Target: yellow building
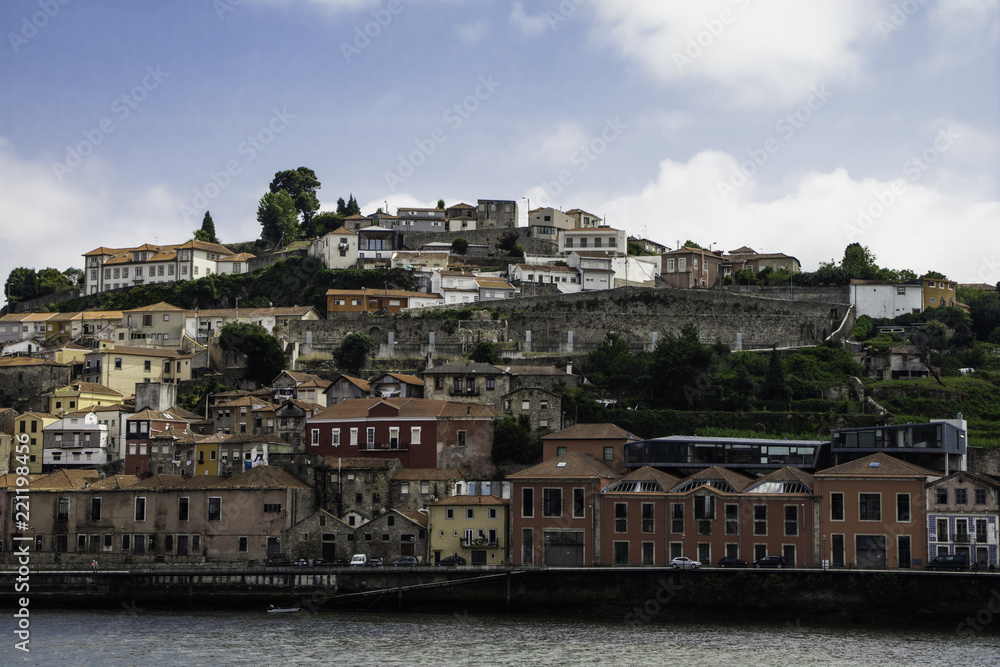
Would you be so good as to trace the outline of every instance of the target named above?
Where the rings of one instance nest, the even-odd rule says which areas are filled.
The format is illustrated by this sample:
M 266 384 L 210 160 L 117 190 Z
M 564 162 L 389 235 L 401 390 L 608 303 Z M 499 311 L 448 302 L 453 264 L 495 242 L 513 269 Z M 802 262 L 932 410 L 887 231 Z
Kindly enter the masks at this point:
M 193 355 L 166 348 L 136 347 L 116 345 L 108 348 L 103 341 L 101 348 L 87 354 L 82 378 L 88 382 L 102 384 L 127 396 L 133 394 L 137 383 L 151 382 L 174 383 L 191 379 L 191 363 Z
M 76 382 L 47 393 L 42 396 L 47 413 L 61 416 L 67 412 L 94 407 L 115 405 L 122 402 L 124 395 L 120 392 L 100 384 L 89 382 Z
M 430 557 L 435 564 L 447 556 L 458 555 L 464 557 L 469 564 L 484 565 L 499 565 L 510 561 L 507 552 L 508 543 L 507 524 L 509 501 L 491 495 L 467 496 L 459 495 L 428 504 L 429 513 Z
M 29 460 L 28 467 L 30 473 L 42 473 L 43 445 L 43 431 L 45 427 L 61 419 L 57 415 L 37 412 L 27 412 L 17 417 L 15 421 L 15 449 L 19 436 L 27 436 L 29 440 Z
M 940 279 L 922 278 L 923 306 L 925 310 L 929 308 L 955 306 L 962 307 L 967 310 L 967 307 L 957 301 L 956 293 L 957 283 L 946 279 Z

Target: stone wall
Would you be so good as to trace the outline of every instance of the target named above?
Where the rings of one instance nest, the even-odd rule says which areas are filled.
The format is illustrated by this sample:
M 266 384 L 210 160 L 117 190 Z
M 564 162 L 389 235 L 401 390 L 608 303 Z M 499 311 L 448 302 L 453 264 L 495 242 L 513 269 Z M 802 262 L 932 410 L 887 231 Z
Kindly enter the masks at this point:
M 703 343 L 719 340 L 735 348 L 739 335 L 744 349 L 818 344 L 838 327 L 849 306 L 835 294 L 825 293 L 826 299 L 814 301 L 743 296 L 715 290 L 687 290 L 628 287 L 613 290 L 488 302 L 475 306 L 487 310 L 468 320 L 443 319 L 440 311 L 468 309 L 469 304 L 393 315 L 377 315 L 365 313 L 339 313 L 329 320 L 294 322 L 284 334 L 286 343 L 298 344 L 299 354 L 330 353 L 349 332 L 363 332 L 372 337 L 379 351 L 376 356 L 409 358 L 468 354 L 479 340 L 507 344 L 503 355 L 516 357 L 539 354 L 583 354 L 597 347 L 612 330 L 627 340 L 635 350 L 652 349 L 654 338 L 677 332 L 688 323 L 698 326 Z M 830 317 L 835 310 L 839 319 Z

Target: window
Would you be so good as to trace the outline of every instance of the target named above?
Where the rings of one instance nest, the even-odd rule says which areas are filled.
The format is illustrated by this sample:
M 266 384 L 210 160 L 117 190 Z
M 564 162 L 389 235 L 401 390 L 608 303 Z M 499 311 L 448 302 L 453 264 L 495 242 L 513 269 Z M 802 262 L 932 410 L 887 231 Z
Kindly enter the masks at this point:
M 831 521 L 845 521 L 844 506 L 844 494 L 839 492 L 837 493 L 831 493 Z
M 101 498 L 92 498 L 91 503 L 91 521 L 100 521 L 101 519 L 102 502 Z
M 280 513 L 283 506 L 279 503 L 264 503 L 264 513 Z
M 671 273 L 674 272 L 675 268 L 674 259 L 670 258 L 666 260 L 666 271 Z
M 896 494 L 897 506 L 897 522 L 910 522 L 911 518 L 910 505 L 910 494 Z
M 115 358 L 114 363 L 115 370 L 121 370 L 122 368 L 122 358 L 118 357 L 119 358 Z
M 678 271 L 683 273 L 686 269 L 686 258 L 678 258 Z
M 420 444 L 421 436 L 421 427 L 411 427 L 410 444 L 415 445 Z
M 70 505 L 70 498 L 66 497 L 60 497 L 58 503 L 57 519 L 61 521 L 67 521 L 69 517 Z
M 754 535 L 767 535 L 767 505 L 753 505 L 754 521 Z
M 967 490 L 963 488 L 956 488 L 954 492 L 956 505 L 963 505 L 967 504 Z
M 244 536 L 240 536 L 238 539 L 238 552 L 248 552 L 248 537 Z
M 138 522 L 141 521 L 145 521 L 146 513 L 146 497 L 135 497 L 134 512 L 134 520 Z
M 938 542 L 944 542 L 948 541 L 949 535 L 948 519 L 937 519 L 936 524 L 936 536 Z
M 390 447 L 395 448 L 399 446 L 399 427 L 390 427 L 389 432 L 389 441 Z
M 488 511 L 488 518 L 492 520 L 493 520 L 497 519 L 498 515 L 497 510 L 496 508 L 489 508 Z
M 987 543 L 988 525 L 988 519 L 975 519 L 975 538 L 977 543 Z
M 495 390 L 495 382 L 496 382 L 494 378 L 487 378 L 485 382 L 486 389 L 487 391 L 491 391 Z
M 474 508 L 466 508 L 466 519 L 470 520 L 474 520 L 475 516 L 474 515 Z
M 454 508 L 446 508 L 446 520 L 450 520 L 454 519 Z
M 585 495 L 585 488 L 573 488 L 573 518 L 584 518 L 586 514 Z
M 147 372 L 151 371 L 151 361 L 149 360 L 144 360 L 144 371 Z
M 684 532 L 684 506 L 680 503 L 673 503 L 671 507 L 671 532 L 680 534 Z
M 562 512 L 562 489 L 556 488 L 547 488 L 543 490 L 543 516 L 548 517 L 552 517 L 561 516 Z
M 948 504 L 948 490 L 945 488 L 937 488 L 935 491 L 935 502 L 938 504 Z
M 334 428 L 331 432 L 331 442 L 333 446 L 340 446 L 340 429 Z
M 739 521 L 738 518 L 738 505 L 734 504 L 726 504 L 724 508 L 725 516 L 725 534 L 730 535 L 734 535 L 738 534 Z
M 614 461 L 614 446 L 605 446 L 603 449 L 603 460 L 608 461 Z
M 785 536 L 798 536 L 798 506 L 794 505 L 786 505 L 784 509 L 785 518 L 784 525 L 784 532 Z
M 627 526 L 627 503 L 622 502 L 620 503 L 615 503 L 614 506 L 615 517 L 614 530 L 617 533 L 626 533 L 628 529 Z
M 556 453 L 557 457 L 565 455 L 567 452 L 567 447 L 565 446 L 557 446 Z
M 319 444 L 319 429 L 311 429 L 311 445 L 315 446 Z
M 874 493 L 861 493 L 859 496 L 859 521 L 881 521 L 881 498 L 880 494 Z
M 521 516 L 524 517 L 529 518 L 534 516 L 533 497 L 533 487 L 525 487 L 522 490 Z
M 208 502 L 208 521 L 221 521 L 221 497 L 209 497 Z
M 987 503 L 987 490 L 983 488 L 975 488 L 974 491 L 974 501 L 976 505 L 982 505 Z
M 467 432 L 464 430 L 459 430 L 457 433 L 457 446 L 462 447 L 466 447 L 466 440 Z
M 375 427 L 366 427 L 366 443 L 369 448 L 373 448 L 375 444 Z
M 178 521 L 189 521 L 189 497 L 180 497 L 178 500 Z
M 644 533 L 654 533 L 654 503 L 641 503 L 641 516 L 642 520 L 641 525 L 641 531 Z
M 358 444 L 358 428 L 355 427 L 350 429 L 350 445 L 357 446 Z

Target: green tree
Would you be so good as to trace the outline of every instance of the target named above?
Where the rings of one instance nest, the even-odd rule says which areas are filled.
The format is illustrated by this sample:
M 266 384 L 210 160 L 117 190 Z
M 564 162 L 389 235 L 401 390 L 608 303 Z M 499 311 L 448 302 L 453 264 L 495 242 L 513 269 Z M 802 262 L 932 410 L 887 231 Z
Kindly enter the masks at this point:
M 855 242 L 850 244 L 846 247 L 841 265 L 844 271 L 850 278 L 861 279 L 874 279 L 879 269 L 875 262 L 875 257 L 868 248 L 861 245 Z
M 701 245 L 689 239 L 684 243 L 682 247 L 685 247 L 697 249 L 705 249 Z
M 286 366 L 286 357 L 278 341 L 261 325 L 239 322 L 233 322 L 223 326 L 219 335 L 219 345 L 224 350 L 241 354 L 246 358 L 245 378 L 260 385 L 268 385 Z
M 322 236 L 342 226 L 343 226 L 343 216 L 338 213 L 328 212 L 319 212 L 312 218 L 313 232 L 313 236 Z
M 650 366 L 650 376 L 657 379 L 653 387 L 653 399 L 662 407 L 676 409 L 695 409 L 713 404 L 714 385 L 709 371 L 715 356 L 712 348 L 701 343 L 699 330 L 696 325 L 690 323 L 683 326 L 679 333 L 669 333 L 660 338 L 653 351 Z
M 486 341 L 478 342 L 472 353 L 469 356 L 469 360 L 480 363 L 495 364 L 499 362 L 495 347 L 493 343 Z
M 37 273 L 38 285 L 37 296 L 44 296 L 62 291 L 71 288 L 73 285 L 72 281 L 62 272 L 53 268 L 46 268 L 41 270 Z
M 82 286 L 85 282 L 85 272 L 81 269 L 72 267 L 63 271 L 63 274 L 72 285 Z
M 761 398 L 765 400 L 770 400 L 783 402 L 787 403 L 791 398 L 791 393 L 788 386 L 784 369 L 781 359 L 777 352 L 776 348 L 772 348 L 767 370 L 760 393 Z
M 334 359 L 339 369 L 358 375 L 364 367 L 373 349 L 373 341 L 368 335 L 361 333 L 350 333 L 342 340 L 340 345 L 333 352 Z
M 5 283 L 5 294 L 9 304 L 32 299 L 38 296 L 39 284 L 38 276 L 33 268 L 19 267 L 11 271 Z
M 465 255 L 467 251 L 469 243 L 466 239 L 459 237 L 452 240 L 451 251 L 452 253 L 460 255 Z
M 940 280 L 945 280 L 946 276 L 940 272 L 934 271 L 929 271 L 924 274 L 920 277 L 925 279 Z
M 346 215 L 348 216 L 361 214 L 361 210 L 353 194 L 349 194 L 349 199 L 346 206 Z
M 295 239 L 300 231 L 296 208 L 291 196 L 283 189 L 276 192 L 268 192 L 261 199 L 258 206 L 257 219 L 262 228 L 261 239 L 275 245 L 283 245 Z
M 437 209 L 442 210 L 446 209 L 445 208 L 445 203 L 443 199 L 439 199 L 437 203 Z
M 209 211 L 206 211 L 202 223 L 201 228 L 194 233 L 194 238 L 200 241 L 219 244 L 219 240 L 216 234 L 214 222 Z
M 618 402 L 629 402 L 645 397 L 644 383 L 647 378 L 648 371 L 645 358 L 632 355 L 627 341 L 615 333 L 608 333 L 600 345 L 589 353 L 582 363 L 582 372 L 589 382 L 601 391 L 605 397 L 613 399 Z
M 527 416 L 523 414 L 516 419 L 510 415 L 494 421 L 494 432 L 491 456 L 494 463 L 499 464 L 507 463 L 526 464 L 532 464 L 537 462 L 541 459 L 542 451 L 542 444 L 540 438 L 532 434 Z
M 296 210 L 302 217 L 302 228 L 307 235 L 312 235 L 312 219 L 315 212 L 319 210 L 319 203 L 316 192 L 321 186 L 313 170 L 305 167 L 301 167 L 297 169 L 277 172 L 270 185 L 270 192 L 274 193 L 283 190 L 291 196 Z

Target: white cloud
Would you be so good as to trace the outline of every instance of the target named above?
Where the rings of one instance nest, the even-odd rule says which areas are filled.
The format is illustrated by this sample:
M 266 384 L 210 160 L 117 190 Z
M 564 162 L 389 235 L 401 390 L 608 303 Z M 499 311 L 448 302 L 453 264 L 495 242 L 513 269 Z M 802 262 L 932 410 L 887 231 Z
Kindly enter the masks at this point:
M 951 0 L 928 7 L 928 23 L 935 33 L 936 41 L 932 55 L 925 65 L 925 70 L 937 74 L 959 68 L 995 50 L 1000 40 L 1000 0 Z M 900 29 L 905 29 L 905 23 Z
M 792 191 L 768 200 L 756 199 L 756 184 L 751 180 L 730 197 L 720 197 L 719 188 L 739 166 L 737 157 L 717 151 L 703 151 L 684 164 L 665 159 L 656 178 L 639 191 L 602 202 L 579 202 L 582 207 L 603 212 L 609 221 L 629 221 L 621 226 L 631 233 L 644 235 L 672 247 L 689 238 L 703 245 L 728 250 L 747 245 L 761 252 L 781 252 L 797 257 L 808 272 L 816 269 L 821 261 L 840 260 L 847 245 L 856 241 L 870 248 L 881 266 L 898 269 L 908 268 L 920 273 L 935 269 L 960 282 L 998 282 L 1000 276 L 1000 233 L 1000 202 L 947 194 L 924 183 L 901 177 L 894 180 L 854 179 L 843 168 L 827 173 L 809 172 L 800 178 Z M 958 246 L 971 248 L 970 253 L 950 251 Z
M 458 35 L 460 40 L 463 45 L 473 45 L 481 42 L 486 35 L 488 26 L 486 19 L 480 19 L 474 22 L 456 25 L 455 30 Z
M 543 14 L 530 15 L 526 13 L 523 2 L 515 2 L 511 13 L 510 20 L 522 33 L 533 36 L 541 34 L 551 27 L 549 19 Z
M 567 163 L 572 153 L 587 142 L 590 138 L 581 124 L 573 121 L 567 121 L 559 124 L 554 131 L 545 132 L 542 136 L 536 137 L 531 140 L 523 151 L 534 162 L 539 162 L 553 166 L 562 166 Z
M 12 269 L 23 266 L 39 270 L 50 266 L 62 270 L 83 265 L 82 254 L 100 246 L 123 247 L 149 242 L 172 243 L 183 242 L 191 237 L 194 228 L 176 215 L 176 199 L 163 186 L 155 185 L 122 198 L 111 192 L 107 184 L 116 182 L 114 172 L 96 156 L 89 157 L 60 183 L 48 162 L 25 160 L 15 153 L 5 138 L 0 138 L 0 181 L 6 185 L 0 192 L 0 280 L 5 280 Z
M 695 3 L 679 3 L 644 0 L 624 3 L 617 0 L 594 0 L 598 18 L 597 35 L 608 41 L 628 59 L 638 62 L 657 80 L 669 84 L 684 80 L 710 83 L 735 96 L 735 102 L 742 104 L 786 104 L 801 97 L 808 89 L 823 82 L 857 75 L 860 69 L 859 39 L 870 38 L 874 18 L 870 11 L 872 3 L 865 0 L 845 0 L 824 3 L 795 0 L 719 0 Z

